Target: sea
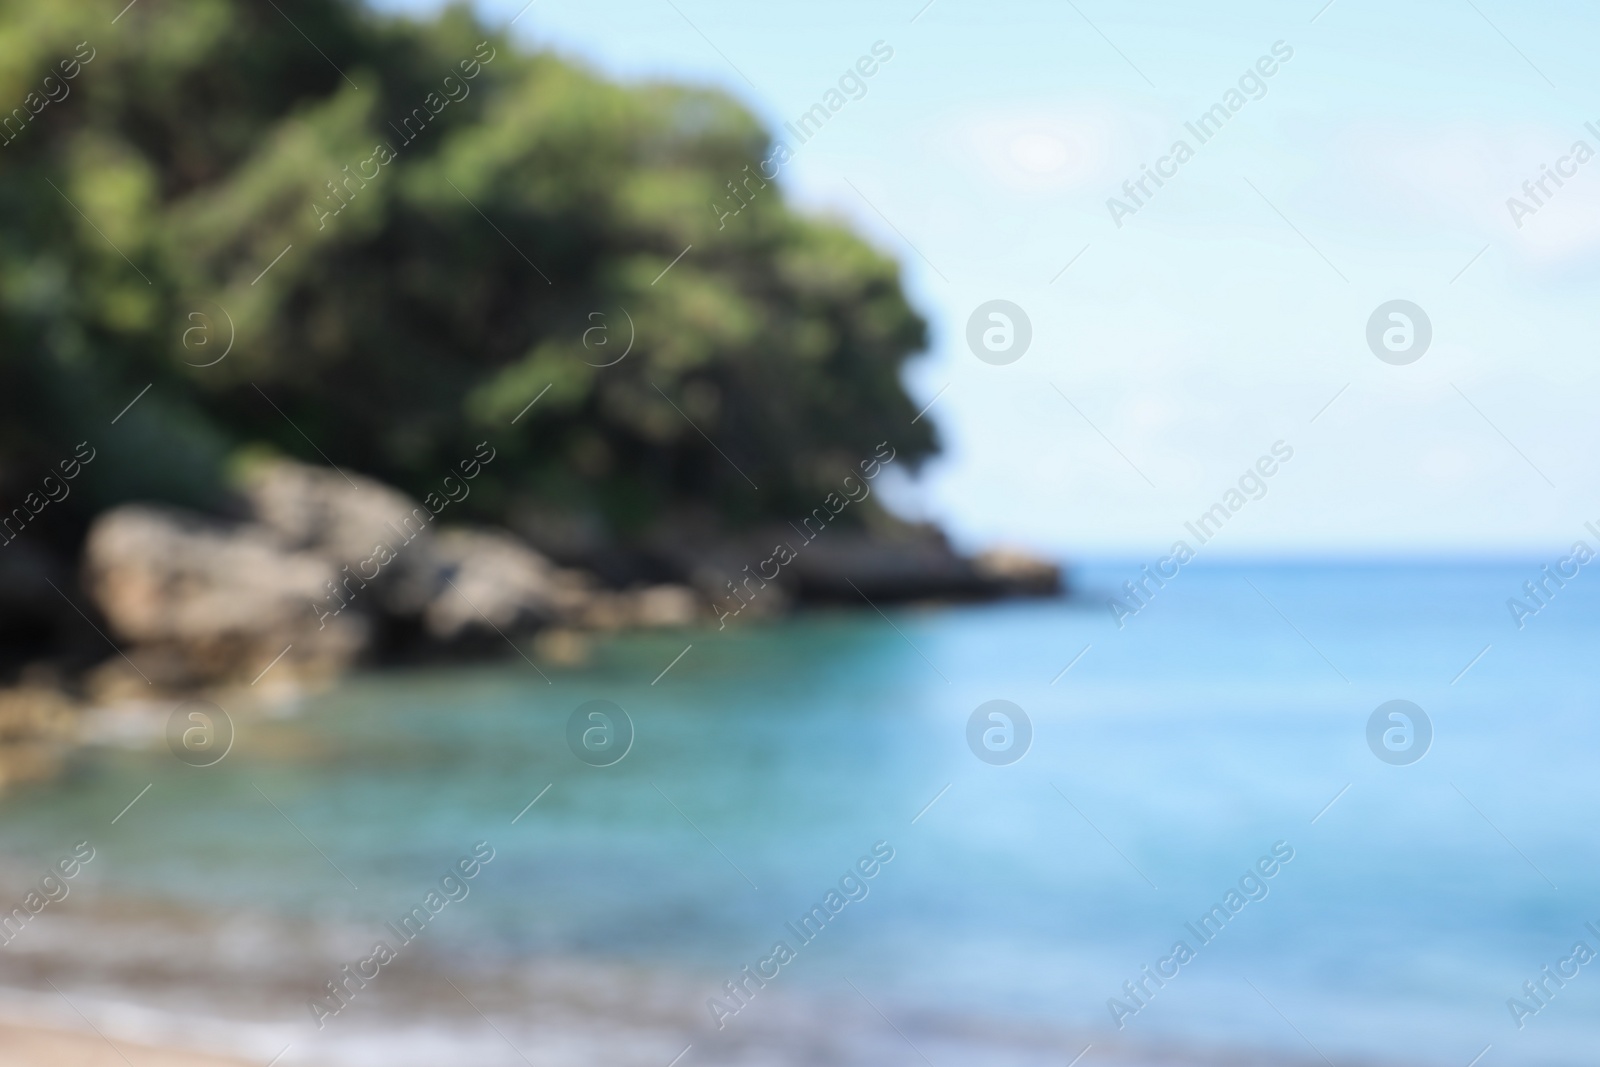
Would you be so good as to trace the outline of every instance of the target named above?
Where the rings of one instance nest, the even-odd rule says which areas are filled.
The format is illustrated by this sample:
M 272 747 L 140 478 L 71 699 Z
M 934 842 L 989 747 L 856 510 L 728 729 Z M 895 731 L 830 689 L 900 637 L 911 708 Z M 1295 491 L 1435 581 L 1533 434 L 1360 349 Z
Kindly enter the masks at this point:
M 398 667 L 291 697 L 223 696 L 228 727 L 167 704 L 99 713 L 94 737 L 58 779 L 0 797 L 0 911 L 12 911 L 52 869 L 65 890 L 0 944 L 0 1021 L 100 1030 L 108 1037 L 294 1065 L 1030 1065 L 1368 1064 L 1421 1067 L 1592 1066 L 1600 1052 L 1600 729 L 1596 719 L 1600 576 L 1547 584 L 1535 613 L 1511 611 L 1545 560 L 1191 563 L 1127 615 L 1109 609 L 1139 565 L 1107 559 L 1075 568 L 1071 599 L 814 611 L 771 623 L 616 636 L 559 663 L 526 644 L 492 664 Z M 233 735 L 222 757 L 203 767 L 181 740 L 190 723 Z M 83 841 L 94 853 L 68 880 L 55 867 Z

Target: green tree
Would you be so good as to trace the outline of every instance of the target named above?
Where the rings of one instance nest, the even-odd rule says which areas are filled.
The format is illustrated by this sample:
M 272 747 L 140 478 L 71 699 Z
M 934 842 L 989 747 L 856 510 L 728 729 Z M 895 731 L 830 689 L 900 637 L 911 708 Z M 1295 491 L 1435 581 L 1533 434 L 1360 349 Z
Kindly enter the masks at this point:
M 425 495 L 484 439 L 499 451 L 463 511 L 494 519 L 527 502 L 590 513 L 623 537 L 678 509 L 700 510 L 731 526 L 810 509 L 885 438 L 913 465 L 936 446 L 901 385 L 902 364 L 925 344 L 925 325 L 904 299 L 896 264 L 839 226 L 799 216 L 758 172 L 770 138 L 748 112 L 720 93 L 669 85 L 617 86 L 554 56 L 525 53 L 458 5 L 425 22 L 386 18 L 340 0 L 138 2 L 112 23 L 112 4 L 0 2 L 0 108 L 12 117 L 0 126 L 0 493 L 8 508 L 34 477 L 87 438 L 101 456 L 59 516 L 76 519 L 130 497 L 217 505 L 231 452 L 261 442 L 313 463 L 326 458 Z M 111 418 L 148 383 L 152 388 L 112 427 Z M 729 182 L 750 202 L 732 218 Z

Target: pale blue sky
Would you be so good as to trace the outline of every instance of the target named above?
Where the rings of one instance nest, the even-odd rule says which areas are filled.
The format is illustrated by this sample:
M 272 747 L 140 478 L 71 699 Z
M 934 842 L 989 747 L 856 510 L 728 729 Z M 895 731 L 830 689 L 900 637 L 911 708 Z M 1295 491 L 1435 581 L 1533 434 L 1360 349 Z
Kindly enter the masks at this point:
M 1588 163 L 1517 229 L 1505 201 L 1582 138 L 1600 149 L 1584 122 L 1600 118 L 1591 54 L 1600 15 L 1590 4 L 1455 0 L 1397 5 L 1366 0 L 1296 3 L 932 2 L 762 2 L 719 0 L 535 0 L 513 30 L 619 79 L 669 78 L 723 87 L 775 127 L 798 116 L 880 39 L 895 55 L 783 171 L 788 194 L 809 211 L 839 215 L 902 262 L 910 295 L 932 324 L 932 350 L 912 367 L 907 383 L 940 428 L 948 452 L 896 497 L 903 510 L 939 519 L 967 546 L 1007 541 L 1065 554 L 1140 554 L 1163 549 L 1280 439 L 1295 455 L 1203 551 L 1208 554 L 1555 552 L 1598 523 L 1595 338 L 1600 322 L 1600 158 Z M 994 367 L 973 357 L 963 336 L 971 310 L 994 297 L 1016 302 L 1031 316 L 1034 342 L 1020 362 Z M 1366 320 L 1379 304 L 1399 297 L 1419 303 L 1434 322 L 1431 349 L 1408 367 L 1381 363 L 1365 344 Z M 1200 146 L 1185 128 L 1281 39 L 1294 53 L 1212 141 Z M 1105 201 L 1182 136 L 1197 152 L 1135 215 L 1114 226 Z M 495 24 L 515 16 L 524 0 L 479 6 Z M 387 0 L 382 7 L 428 9 L 428 0 Z

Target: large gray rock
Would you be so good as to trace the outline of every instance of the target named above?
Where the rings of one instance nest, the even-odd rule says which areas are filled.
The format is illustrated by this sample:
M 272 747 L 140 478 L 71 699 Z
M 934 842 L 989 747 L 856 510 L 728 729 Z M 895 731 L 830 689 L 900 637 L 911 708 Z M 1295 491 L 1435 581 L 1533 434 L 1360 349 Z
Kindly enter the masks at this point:
M 425 611 L 426 628 L 437 640 L 452 641 L 475 638 L 483 631 L 501 634 L 556 624 L 594 630 L 688 626 L 706 613 L 700 599 L 686 586 L 659 584 L 621 591 L 603 590 L 591 575 L 574 569 L 559 568 L 514 535 L 504 530 L 449 528 L 439 533 L 434 547 L 445 568 L 443 587 Z
M 420 616 L 439 593 L 445 564 L 436 551 L 435 515 L 426 507 L 397 490 L 361 475 L 288 461 L 276 461 L 255 465 L 245 475 L 243 489 L 252 517 L 275 534 L 287 548 L 311 553 L 333 563 L 348 599 L 367 609 L 400 616 Z
M 337 603 L 330 598 L 340 571 L 325 557 L 286 546 L 270 529 L 250 523 L 227 523 L 175 509 L 143 505 L 125 505 L 103 513 L 92 526 L 85 546 L 84 585 L 137 674 L 157 685 L 182 688 L 196 684 L 249 681 L 284 652 L 275 668 L 281 677 L 329 674 L 349 664 L 365 650 L 371 635 L 367 620 L 356 612 L 320 613 L 316 605 Z
M 505 632 L 530 629 L 551 623 L 575 621 L 592 594 L 588 582 L 577 572 L 562 570 L 510 533 L 498 530 L 450 528 L 440 532 L 433 549 L 441 566 L 439 586 L 423 614 L 429 634 L 445 641 L 458 640 L 478 630 Z

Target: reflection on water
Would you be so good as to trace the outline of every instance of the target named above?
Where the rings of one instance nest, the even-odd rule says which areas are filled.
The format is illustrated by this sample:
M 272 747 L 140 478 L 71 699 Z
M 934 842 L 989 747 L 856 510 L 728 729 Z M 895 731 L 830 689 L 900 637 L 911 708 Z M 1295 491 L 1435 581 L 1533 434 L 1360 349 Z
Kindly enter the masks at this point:
M 1104 608 L 1038 604 L 920 612 L 822 615 L 760 629 L 627 639 L 549 683 L 522 664 L 359 678 L 284 717 L 236 716 L 235 748 L 215 767 L 189 767 L 159 749 L 89 751 L 67 780 L 4 800 L 4 899 L 20 901 L 47 868 L 87 839 L 96 856 L 0 953 L 1 1006 L 15 1017 L 79 1025 L 45 978 L 100 1024 L 137 1038 L 182 1040 L 294 1063 L 666 1063 L 692 1043 L 683 1063 L 1066 1063 L 1092 1042 L 1094 1062 L 1296 1062 L 1465 1063 L 1485 1047 L 1550 1064 L 1584 1063 L 1600 982 L 1573 978 L 1518 1030 L 1506 1003 L 1600 921 L 1591 657 L 1596 597 L 1577 583 L 1520 633 L 1504 608 L 1528 567 L 1282 567 L 1239 570 L 1195 565 L 1120 631 Z M 589 700 L 613 701 L 632 719 L 633 749 L 613 766 L 588 766 L 567 748 L 568 717 Z M 1368 746 L 1368 718 L 1397 698 L 1423 708 L 1434 731 L 1426 758 L 1406 766 L 1380 760 Z M 967 720 L 989 700 L 1012 701 L 1032 722 L 1028 756 L 1008 766 L 974 758 Z M 1091 591 L 1130 576 L 1111 566 L 1079 576 Z M 477 848 L 494 852 L 469 880 L 457 865 Z

